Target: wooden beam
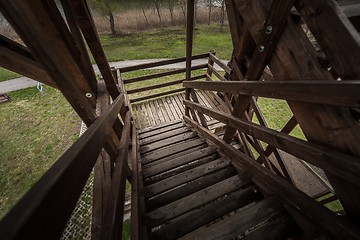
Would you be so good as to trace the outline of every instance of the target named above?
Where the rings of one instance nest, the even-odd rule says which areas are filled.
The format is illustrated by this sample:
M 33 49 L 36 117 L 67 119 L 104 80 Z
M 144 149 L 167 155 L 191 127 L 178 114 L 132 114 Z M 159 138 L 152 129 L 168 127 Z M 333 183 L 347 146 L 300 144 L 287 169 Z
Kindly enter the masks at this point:
M 0 9 L 4 15 L 14 28 L 28 47 L 37 60 L 43 67 L 59 88 L 78 114 L 88 126 L 92 124 L 96 118 L 95 109 L 94 111 L 96 94 L 92 92 L 68 49 L 67 45 L 61 37 L 61 35 L 51 19 L 41 1 L 37 0 L 30 3 L 25 3 L 19 0 L 15 0 L 10 3 L 6 3 L 0 2 Z M 88 92 L 89 98 L 85 97 Z M 22 16 L 20 19 L 19 14 Z
M 2 220 L 0 224 L 0 238 L 5 240 L 12 239 L 35 239 L 40 237 L 46 239 L 59 239 L 63 231 L 92 170 L 96 160 L 106 140 L 110 135 L 113 124 L 123 103 L 123 97 L 119 96 L 113 103 L 109 109 L 91 125 L 88 129 L 59 159 L 40 179 L 20 201 Z
M 144 87 L 135 89 L 127 90 L 127 93 L 130 94 L 146 91 L 160 88 L 175 85 L 180 84 L 186 80 L 187 79 L 183 79 L 181 80 L 177 80 L 163 83 L 149 86 Z M 206 75 L 197 75 L 199 76 L 195 76 L 191 77 L 191 80 L 195 80 L 202 79 L 206 77 Z
M 251 63 L 245 77 L 246 80 L 259 80 L 263 71 L 276 47 L 279 38 L 284 29 L 287 18 L 290 14 L 290 11 L 293 5 L 294 0 L 289 1 L 285 0 L 272 1 L 270 10 L 265 23 L 260 32 L 260 36 L 256 39 L 257 47 L 255 48 Z M 239 95 L 233 110 L 233 115 L 244 119 L 244 114 L 250 103 L 250 98 Z M 235 133 L 235 129 L 227 128 L 225 132 L 224 139 L 226 142 L 230 142 Z M 247 25 L 243 44 L 250 42 L 252 37 L 248 36 L 249 30 Z M 238 48 L 238 52 L 244 54 L 248 46 L 244 45 L 242 46 L 244 50 Z M 238 8 L 242 15 L 245 13 L 241 8 Z
M 142 101 L 158 97 L 172 94 L 181 92 L 185 91 L 185 88 L 179 88 L 181 89 L 177 89 L 164 92 L 156 94 L 154 94 L 146 96 L 133 99 L 130 100 L 131 103 L 136 103 L 134 102 Z
M 358 121 L 352 115 L 348 108 L 337 107 L 288 101 L 288 103 L 305 135 L 309 141 L 333 148 L 353 156 L 360 157 L 360 134 Z M 285 29 L 279 42 L 274 55 L 268 65 L 275 79 L 308 80 L 309 79 L 325 80 L 332 79 L 332 75 L 327 70 L 322 68 L 319 63 L 313 47 L 300 25 L 298 25 L 289 18 Z M 347 213 L 347 216 L 352 219 L 354 223 L 360 223 L 360 202 L 359 187 L 344 181 L 328 173 L 326 174 L 331 183 Z M 268 2 L 261 0 L 254 0 L 248 5 L 241 0 L 237 0 L 237 4 L 243 9 L 242 15 L 245 21 L 254 23 L 249 26 L 254 39 L 257 39 L 258 33 L 257 28 L 262 25 L 265 20 L 269 6 Z M 322 28 L 327 28 L 327 24 L 319 26 Z
M 214 62 L 220 67 L 228 74 L 231 74 L 231 69 L 219 59 L 212 53 L 210 51 L 209 55 L 211 60 Z
M 252 173 L 252 178 L 257 180 L 277 194 L 281 199 L 297 209 L 301 209 L 301 213 L 303 214 L 313 221 L 321 226 L 322 230 L 336 238 L 344 238 L 355 239 L 360 237 L 359 229 L 346 220 L 340 217 L 315 201 L 299 190 L 295 188 L 283 179 L 277 176 L 240 151 L 237 150 L 215 135 L 215 134 L 201 126 L 186 116 L 184 118 L 188 124 L 201 134 L 221 148 L 224 154 L 230 157 L 234 166 L 241 171 L 245 168 Z
M 109 94 L 114 99 L 120 94 L 119 90 L 116 85 L 115 81 L 112 75 L 109 64 L 107 60 L 103 49 L 101 45 L 99 37 L 89 9 L 87 4 L 85 0 L 74 1 L 66 0 L 68 5 L 76 15 L 77 22 L 80 28 L 92 54 L 106 83 Z
M 40 82 L 52 87 L 57 88 L 56 84 L 54 82 L 38 62 L 34 60 L 31 54 L 27 49 L 23 48 L 3 36 L 1 36 L 0 41 L 0 66 L 5 68 L 9 70 L 20 74 L 33 79 Z
M 263 81 L 259 82 L 251 81 L 233 81 L 219 82 L 199 81 L 195 82 L 187 81 L 183 83 L 186 88 L 199 89 L 209 91 L 217 91 L 227 93 L 241 94 L 242 95 L 263 97 L 312 103 L 351 107 L 360 107 L 360 98 L 359 94 L 360 90 L 360 80 L 355 81 Z
M 124 120 L 124 129 L 122 133 L 121 141 L 120 145 L 119 154 L 116 160 L 111 183 L 109 196 L 105 211 L 103 224 L 101 227 L 100 239 L 108 240 L 109 239 L 121 239 L 123 221 L 124 209 L 125 196 L 126 178 L 126 166 L 128 163 L 128 153 L 130 141 L 131 125 L 131 116 L 129 111 L 128 111 Z
M 296 1 L 295 7 L 298 11 L 304 20 L 306 24 L 326 55 L 332 66 L 343 80 L 360 79 L 360 67 L 354 59 L 360 59 L 360 35 L 340 8 L 335 0 L 324 0 L 316 1 L 306 0 Z M 316 9 L 321 9 L 321 11 L 316 11 Z M 330 37 L 332 36 L 342 36 L 340 37 Z
M 149 80 L 156 78 L 164 77 L 166 76 L 173 75 L 186 72 L 188 70 L 185 68 L 180 69 L 172 70 L 160 73 L 151 74 L 139 77 L 129 79 L 125 79 L 123 80 L 125 84 L 133 83 L 142 81 Z M 208 64 L 202 64 L 200 65 L 192 66 L 190 69 L 191 72 L 193 70 L 206 69 L 207 65 Z
M 156 67 L 178 63 L 186 61 L 186 57 L 182 57 L 182 58 L 171 59 L 158 61 L 157 62 L 141 64 L 138 65 L 125 67 L 119 68 L 120 72 L 123 73 L 133 71 L 146 69 L 150 68 L 154 68 Z M 203 58 L 207 58 L 209 57 L 209 53 L 205 53 L 205 54 L 192 55 L 191 60 L 201 59 Z
M 359 159 L 320 145 L 302 140 L 272 129 L 246 121 L 237 118 L 229 114 L 216 110 L 185 100 L 184 99 L 184 104 L 188 107 L 203 113 L 204 114 L 214 118 L 228 125 L 257 139 L 265 142 L 272 146 L 283 150 L 303 160 L 321 168 L 347 181 L 358 185 L 360 182 L 360 175 L 359 177 L 360 166 Z

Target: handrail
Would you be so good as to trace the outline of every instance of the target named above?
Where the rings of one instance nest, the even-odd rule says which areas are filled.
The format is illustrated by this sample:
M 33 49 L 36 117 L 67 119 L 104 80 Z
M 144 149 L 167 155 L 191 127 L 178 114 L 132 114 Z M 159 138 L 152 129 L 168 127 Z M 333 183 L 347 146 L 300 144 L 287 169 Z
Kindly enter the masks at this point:
M 166 76 L 173 75 L 186 72 L 186 68 L 182 68 L 180 69 L 172 70 L 160 73 L 157 73 L 143 76 L 134 78 L 128 79 L 123 80 L 125 85 L 126 84 L 133 83 L 142 81 L 149 80 L 156 78 L 164 77 Z M 195 70 L 204 69 L 207 67 L 207 64 L 202 64 L 194 66 L 193 67 L 192 65 L 191 70 Z
M 182 57 L 182 58 L 171 59 L 159 61 L 158 62 L 141 64 L 127 67 L 119 68 L 120 72 L 124 73 L 127 72 L 139 70 L 143 70 L 145 69 L 157 67 L 161 66 L 168 65 L 181 62 L 185 62 L 186 61 L 186 57 Z M 206 54 L 193 55 L 191 59 L 194 60 L 205 58 L 207 58 L 209 57 L 209 53 L 204 53 Z
M 251 171 L 253 180 L 258 182 L 270 192 L 274 192 L 285 202 L 300 212 L 323 228 L 327 233 L 340 239 L 358 239 L 360 235 L 359 229 L 352 225 L 348 220 L 341 218 L 299 190 L 295 188 L 286 181 L 268 170 L 240 151 L 239 151 L 210 131 L 188 117 L 184 116 L 185 121 L 201 134 L 220 148 L 225 155 L 230 157 L 234 166 L 241 171 L 245 168 Z
M 124 94 L 121 94 L 115 99 L 110 108 L 93 123 L 88 129 L 59 159 L 41 178 L 9 213 L 0 221 L 0 239 L 51 239 L 60 238 L 63 230 L 72 212 L 95 163 L 98 155 L 105 143 L 111 132 L 112 127 L 124 102 Z
M 214 118 L 236 129 L 267 143 L 272 146 L 283 150 L 310 163 L 346 180 L 354 183 L 358 185 L 360 184 L 360 175 L 359 177 L 360 166 L 359 159 L 342 153 L 326 147 L 322 146 L 296 138 L 278 131 L 255 124 L 249 121 L 245 121 L 226 113 L 203 106 L 199 104 L 184 100 L 185 107 L 186 106 L 204 114 Z
M 211 91 L 215 91 L 253 96 L 265 97 L 295 101 L 333 105 L 352 107 L 360 107 L 360 81 L 264 81 L 260 82 L 256 81 L 233 81 L 219 82 L 201 81 L 195 82 L 185 81 L 184 86 L 188 88 L 193 88 Z
M 103 223 L 101 227 L 100 239 L 106 240 L 115 239 L 119 239 L 121 235 L 122 231 L 123 216 L 124 208 L 125 195 L 126 173 L 126 168 L 129 146 L 130 142 L 131 124 L 131 115 L 129 111 L 127 111 L 126 116 L 124 120 L 124 128 L 122 132 L 121 141 L 119 149 L 119 153 L 117 158 L 115 162 L 115 167 L 113 171 L 111 184 L 109 196 L 108 200 L 104 214 Z

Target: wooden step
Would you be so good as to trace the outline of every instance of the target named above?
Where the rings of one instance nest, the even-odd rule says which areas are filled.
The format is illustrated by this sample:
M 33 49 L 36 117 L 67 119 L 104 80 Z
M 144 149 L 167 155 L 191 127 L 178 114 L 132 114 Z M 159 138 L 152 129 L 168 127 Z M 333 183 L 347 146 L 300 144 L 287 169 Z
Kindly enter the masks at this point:
M 176 135 L 156 142 L 144 145 L 140 147 L 140 153 L 143 155 L 145 155 L 156 150 L 162 150 L 166 148 L 171 148 L 174 144 L 179 143 L 183 143 L 187 140 L 197 138 L 197 133 L 190 131 L 191 132 L 187 132 Z
M 249 207 L 240 210 L 224 219 L 213 224 L 209 224 L 199 228 L 183 237 L 179 238 L 184 240 L 203 239 L 231 239 L 239 237 L 237 236 L 247 235 L 247 232 L 251 231 L 255 231 L 276 219 L 281 218 L 286 212 L 282 206 L 282 202 L 276 197 L 269 197 Z M 295 233 L 291 231 L 284 235 L 292 235 Z M 288 231 L 288 227 L 284 230 Z
M 151 162 L 153 162 L 162 158 L 168 157 L 170 156 L 175 157 L 182 155 L 182 152 L 204 144 L 205 144 L 205 140 L 196 138 L 197 139 L 192 139 L 188 141 L 182 142 L 172 145 L 171 146 L 171 147 L 156 151 L 149 154 L 141 157 L 141 160 L 142 164 L 147 164 Z M 175 156 L 175 154 L 179 154 L 177 155 Z
M 177 218 L 174 219 L 169 223 L 160 227 L 160 228 L 151 233 L 151 238 L 156 239 L 176 239 L 190 232 L 231 212 L 246 205 L 256 201 L 261 198 L 261 195 L 257 192 L 255 187 L 252 186 L 245 189 L 241 189 L 237 191 L 224 196 L 223 198 L 220 198 L 203 207 L 194 210 Z
M 150 127 L 144 130 L 140 130 L 139 133 L 139 138 L 140 140 L 148 137 L 154 136 L 160 134 L 162 134 L 169 131 L 184 127 L 186 125 L 181 121 L 175 121 L 177 122 L 172 122 L 167 124 L 154 126 L 155 127 Z
M 205 175 L 226 167 L 231 164 L 229 158 L 221 158 L 216 160 L 215 160 L 193 168 L 186 171 L 182 171 L 182 172 L 170 177 L 157 182 L 146 187 L 145 186 L 144 193 L 145 197 L 151 197 L 178 186 L 201 177 Z
M 205 147 L 207 148 L 200 149 L 196 149 L 188 153 L 182 155 L 178 157 L 170 159 L 166 161 L 157 162 L 149 164 L 145 167 L 143 169 L 143 176 L 146 178 L 172 169 L 188 163 L 213 154 L 217 152 L 215 147 Z
M 153 136 L 148 137 L 143 139 L 139 141 L 140 146 L 141 146 L 159 141 L 166 139 L 173 136 L 191 131 L 190 129 L 189 129 L 185 126 L 182 127 L 168 131 L 164 133 Z
M 230 166 L 226 168 L 204 176 L 193 181 L 170 190 L 157 196 L 147 200 L 146 203 L 146 208 L 150 211 L 170 203 L 201 190 L 210 186 L 214 184 L 222 181 L 235 175 L 236 175 L 236 170 Z
M 205 204 L 232 192 L 238 189 L 248 186 L 251 182 L 247 175 L 236 175 L 236 176 L 226 179 L 211 186 L 201 190 L 183 198 L 169 204 L 161 207 L 148 213 L 145 218 L 145 221 L 148 226 L 153 227 L 158 225 L 199 207 Z

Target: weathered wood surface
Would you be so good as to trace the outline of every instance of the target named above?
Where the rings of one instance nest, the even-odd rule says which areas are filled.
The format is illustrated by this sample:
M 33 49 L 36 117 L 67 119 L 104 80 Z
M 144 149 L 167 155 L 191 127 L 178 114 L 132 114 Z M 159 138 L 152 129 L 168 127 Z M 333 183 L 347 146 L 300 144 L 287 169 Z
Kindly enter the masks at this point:
M 258 236 L 266 230 L 274 228 L 269 235 L 269 239 L 275 239 L 282 236 L 291 237 L 302 232 L 297 224 L 282 206 L 283 202 L 276 198 L 265 198 L 251 180 L 253 177 L 237 165 L 240 174 L 235 171 L 234 165 L 235 157 L 231 161 L 226 157 L 220 157 L 216 151 L 217 146 L 210 146 L 204 143 L 199 150 L 196 144 L 183 149 L 177 144 L 172 144 L 171 140 L 184 132 L 188 132 L 187 128 L 181 127 L 182 122 L 174 122 L 140 130 L 139 137 L 142 142 L 141 147 L 145 149 L 147 144 L 151 145 L 155 143 L 163 146 L 159 148 L 165 153 L 159 153 L 156 149 L 153 154 L 141 154 L 141 166 L 143 170 L 142 181 L 145 187 L 142 195 L 145 199 L 145 212 L 144 219 L 150 239 L 165 238 L 163 239 L 194 238 L 200 237 L 208 239 L 224 236 L 231 238 L 243 233 L 249 238 Z M 213 133 L 187 117 L 187 120 L 203 129 L 202 134 L 212 141 L 207 135 Z M 155 161 L 149 162 L 149 156 L 154 157 Z M 214 234 L 208 234 L 212 229 L 216 229 Z M 149 134 L 156 131 L 156 135 Z M 186 141 L 180 145 L 187 145 Z M 276 226 L 279 222 L 282 226 Z M 149 139 L 148 144 L 145 139 Z
M 131 105 L 136 125 L 139 129 L 143 129 L 148 127 L 166 123 L 183 119 L 184 109 L 183 101 L 184 99 L 184 94 L 176 94 L 157 99 L 139 103 L 134 103 Z M 221 100 L 211 92 L 197 91 L 198 99 L 200 103 L 206 106 L 212 107 L 216 109 L 220 109 L 221 105 L 220 106 Z M 210 129 L 213 129 L 219 126 L 215 125 L 219 122 L 214 122 L 211 118 L 204 116 Z
M 234 166 L 241 171 L 245 169 L 252 173 L 252 178 L 260 183 L 262 188 L 266 189 L 266 191 L 274 193 L 284 201 L 298 209 L 301 210 L 302 214 L 316 223 L 328 234 L 333 236 L 336 238 L 350 238 L 356 239 L 360 237 L 360 232 L 358 228 L 353 225 L 346 219 L 341 219 L 333 212 L 317 203 L 300 191 L 296 189 L 286 181 L 272 173 L 268 170 L 243 153 L 230 146 L 222 139 L 189 118 L 185 117 L 186 122 L 190 124 L 197 131 L 222 149 L 223 153 L 230 157 Z

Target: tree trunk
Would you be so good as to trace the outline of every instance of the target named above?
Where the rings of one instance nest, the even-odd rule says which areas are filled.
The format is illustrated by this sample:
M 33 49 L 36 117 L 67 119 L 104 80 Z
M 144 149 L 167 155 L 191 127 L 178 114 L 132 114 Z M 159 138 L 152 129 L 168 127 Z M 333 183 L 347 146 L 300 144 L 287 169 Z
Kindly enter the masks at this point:
M 109 12 L 108 14 L 109 18 L 111 33 L 113 35 L 117 34 L 116 33 L 115 26 L 115 22 L 114 17 L 112 13 L 113 12 Z
M 212 24 L 211 23 L 211 19 L 212 9 L 212 0 L 209 0 L 209 12 L 208 21 L 208 25 Z
M 142 11 L 147 24 L 149 24 L 149 22 L 144 9 L 141 5 L 141 7 Z
M 196 29 L 197 23 L 197 0 L 195 0 L 194 5 L 195 5 L 194 8 L 195 9 L 194 14 L 194 29 Z
M 168 6 L 171 18 L 171 22 L 173 26 L 174 24 L 174 20 L 173 13 L 174 7 L 172 1 L 173 0 L 168 0 Z
M 159 2 L 156 0 L 154 0 L 155 5 L 156 9 L 159 19 L 161 27 L 163 27 L 163 22 L 161 16 Z
M 225 19 L 225 0 L 222 1 L 221 10 L 221 27 L 220 32 L 224 31 L 223 30 L 224 23 Z

